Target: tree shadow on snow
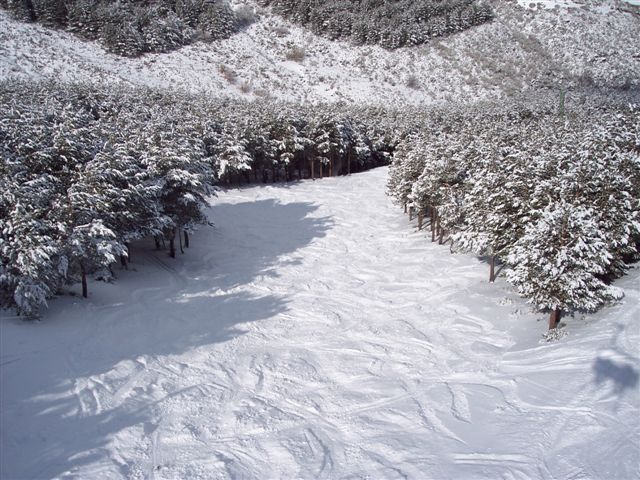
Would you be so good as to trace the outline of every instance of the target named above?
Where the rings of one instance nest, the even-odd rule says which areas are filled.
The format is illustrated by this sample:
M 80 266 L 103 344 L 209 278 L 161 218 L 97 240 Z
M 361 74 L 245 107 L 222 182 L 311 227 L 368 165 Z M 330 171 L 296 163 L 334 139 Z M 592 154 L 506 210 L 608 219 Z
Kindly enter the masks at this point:
M 623 363 L 619 363 L 607 358 L 598 357 L 595 361 L 592 368 L 595 376 L 594 382 L 599 385 L 610 381 L 613 385 L 613 390 L 618 394 L 630 389 L 635 389 L 639 383 L 640 375 L 632 365 Z
M 262 284 L 263 277 L 277 276 L 277 268 L 298 265 L 303 254 L 300 250 L 331 229 L 331 219 L 312 216 L 317 207 L 309 203 L 282 203 L 269 199 L 236 204 L 222 203 L 212 206 L 209 213 L 216 226 L 203 228 L 192 236 L 191 247 L 174 260 L 164 251 L 155 251 L 152 241 L 140 242 L 132 251 L 132 271 L 118 273 L 119 278 L 114 285 L 91 284 L 91 295 L 88 301 L 70 297 L 55 301 L 40 323 L 14 322 L 2 340 L 2 357 L 12 360 L 2 366 L 2 423 L 0 477 L 5 478 L 43 478 L 56 477 L 88 464 L 116 467 L 125 478 L 134 475 L 125 459 L 109 458 L 107 447 L 113 436 L 126 429 L 138 428 L 145 439 L 153 429 L 155 397 L 126 383 L 157 357 L 165 357 L 164 363 L 170 363 L 175 355 L 176 368 L 187 368 L 179 356 L 198 347 L 226 342 L 247 332 L 249 324 L 287 312 L 287 291 L 272 291 Z M 114 406 L 100 405 L 100 398 L 112 398 L 121 395 Z
M 594 383 L 599 386 L 606 384 L 611 384 L 613 393 L 620 396 L 627 390 L 635 390 L 640 382 L 640 374 L 634 364 L 637 364 L 637 358 L 628 354 L 624 349 L 620 348 L 620 338 L 625 332 L 626 327 L 618 323 L 616 326 L 616 332 L 609 347 L 605 351 L 601 352 L 592 365 L 592 369 L 594 376 Z

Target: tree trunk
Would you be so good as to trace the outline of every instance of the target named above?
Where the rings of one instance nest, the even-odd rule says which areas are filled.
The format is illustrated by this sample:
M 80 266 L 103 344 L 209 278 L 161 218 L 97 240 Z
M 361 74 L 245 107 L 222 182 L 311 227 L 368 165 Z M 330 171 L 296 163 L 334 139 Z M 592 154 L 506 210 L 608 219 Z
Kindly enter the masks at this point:
M 180 234 L 180 229 L 177 230 L 178 234 L 177 234 L 179 241 L 179 245 L 181 253 L 182 254 L 184 254 L 184 252 L 182 240 L 182 236 Z
M 323 177 L 323 163 L 321 160 L 319 164 L 319 169 L 320 179 L 324 178 Z
M 82 295 L 84 298 L 88 298 L 88 292 L 87 277 L 85 267 L 83 263 L 81 263 L 81 267 L 82 283 Z
M 333 161 L 331 158 L 329 161 L 329 177 L 332 177 L 333 175 Z
M 154 239 L 156 250 L 160 250 L 161 249 L 161 245 L 160 240 L 158 237 L 159 236 L 154 236 Z
M 350 175 L 351 173 L 351 150 L 349 150 L 347 154 L 347 175 Z
M 496 281 L 495 280 L 495 263 L 496 259 L 495 255 L 492 255 L 490 258 L 490 277 L 489 281 L 492 282 Z
M 419 232 L 422 228 L 423 224 L 423 219 L 424 215 L 422 211 L 421 210 L 418 214 L 418 230 Z
M 405 202 L 403 206 L 404 208 L 404 212 L 406 215 L 408 211 L 407 207 L 407 203 Z
M 175 230 L 172 230 L 170 239 L 169 240 L 169 254 L 171 258 L 175 258 L 176 257 L 175 240 Z
M 127 259 L 128 258 L 124 255 L 120 255 L 120 258 L 121 268 L 128 270 Z
M 436 211 L 432 211 L 431 226 L 432 239 L 430 240 L 433 242 L 435 242 L 436 238 L 436 221 L 437 213 L 434 212 Z
M 412 207 L 409 207 L 409 221 L 412 221 L 413 219 L 413 217 L 414 207 L 410 206 Z
M 315 179 L 314 164 L 314 160 L 312 159 L 310 160 L 311 170 L 311 179 L 313 180 Z
M 432 237 L 431 241 L 434 242 L 435 240 L 435 221 L 437 213 L 436 213 L 435 209 L 431 208 L 430 213 L 430 227 L 432 235 Z
M 185 248 L 189 248 L 190 244 L 190 241 L 188 232 L 186 230 L 182 233 L 184 233 L 184 244 Z
M 562 312 L 560 308 L 556 308 L 551 311 L 549 319 L 549 330 L 556 329 L 560 321 Z

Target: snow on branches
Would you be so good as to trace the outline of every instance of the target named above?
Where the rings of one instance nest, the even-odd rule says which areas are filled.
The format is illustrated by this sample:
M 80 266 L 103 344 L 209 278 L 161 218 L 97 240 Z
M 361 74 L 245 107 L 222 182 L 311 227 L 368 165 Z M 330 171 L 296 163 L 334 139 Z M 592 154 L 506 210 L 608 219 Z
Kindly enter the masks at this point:
M 133 57 L 150 52 L 158 53 L 171 51 L 198 40 L 212 41 L 228 38 L 252 21 L 255 15 L 247 13 L 247 7 L 234 11 L 226 1 L 180 0 L 165 0 L 149 2 L 94 0 L 12 0 L 8 2 L 0 2 L 0 7 L 8 9 L 17 19 L 25 21 L 35 21 L 51 27 L 65 28 L 87 39 L 100 41 L 108 51 L 122 56 Z
M 611 280 L 625 273 L 627 262 L 639 259 L 640 231 L 640 109 L 599 97 L 583 105 L 573 105 L 560 117 L 547 97 L 538 101 L 508 109 L 488 105 L 456 110 L 446 108 L 434 115 L 398 146 L 390 171 L 388 191 L 397 203 L 430 215 L 434 239 L 448 237 L 459 249 L 491 257 L 491 282 L 494 278 L 493 261 L 499 257 L 507 266 L 506 279 L 536 307 L 550 312 L 550 329 L 556 326 L 563 311 L 592 311 L 621 296 L 621 292 L 610 286 Z
M 203 210 L 216 185 L 312 178 L 316 176 L 344 174 L 386 163 L 392 142 L 381 132 L 379 115 L 365 110 L 332 115 L 330 107 L 301 107 L 269 102 L 251 104 L 176 94 L 141 88 L 102 88 L 73 85 L 0 83 L 0 268 L 0 306 L 12 306 L 26 316 L 34 316 L 65 283 L 82 282 L 83 295 L 87 297 L 87 275 L 97 271 L 110 273 L 110 266 L 118 260 L 126 267 L 129 242 L 149 236 L 168 240 L 171 257 L 176 255 L 175 239 L 187 236 L 197 225 L 209 222 Z
M 333 40 L 349 38 L 358 44 L 377 44 L 390 49 L 426 43 L 431 39 L 444 36 L 467 29 L 491 20 L 494 15 L 487 4 L 470 0 L 397 0 L 392 2 L 376 0 L 257 0 L 260 5 L 272 7 L 275 12 L 294 22 L 307 26 L 315 33 L 323 35 Z

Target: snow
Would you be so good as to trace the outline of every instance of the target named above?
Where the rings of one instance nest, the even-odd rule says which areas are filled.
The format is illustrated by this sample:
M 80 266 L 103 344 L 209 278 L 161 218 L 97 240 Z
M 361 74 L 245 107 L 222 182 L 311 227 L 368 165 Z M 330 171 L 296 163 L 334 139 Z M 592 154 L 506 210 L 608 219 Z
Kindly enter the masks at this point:
M 1 478 L 257 478 L 467 478 L 471 479 L 570 478 L 637 479 L 639 465 L 640 277 L 637 267 L 616 284 L 627 294 L 622 301 L 593 315 L 568 319 L 568 334 L 555 343 L 540 343 L 547 316 L 530 311 L 502 280 L 488 284 L 488 266 L 472 256 L 449 254 L 449 247 L 433 244 L 385 196 L 386 167 L 354 176 L 226 191 L 211 199 L 210 218 L 216 225 L 193 234 L 190 249 L 174 261 L 145 241 L 132 248 L 132 271 L 118 271 L 115 284 L 91 283 L 89 300 L 69 295 L 54 301 L 41 322 L 29 322 L 1 313 Z
M 534 10 L 540 8 L 544 9 L 565 8 L 563 9 L 572 8 L 577 8 L 581 7 L 581 4 L 571 0 L 517 0 L 517 2 L 521 7 L 533 9 Z
M 445 39 L 438 39 L 426 45 L 389 51 L 373 46 L 358 47 L 345 42 L 333 42 L 287 22 L 259 8 L 260 20 L 227 40 L 208 44 L 199 42 L 168 54 L 148 54 L 139 59 L 122 58 L 106 52 L 96 43 L 84 41 L 67 32 L 51 30 L 36 24 L 18 23 L 0 9 L 0 79 L 53 79 L 57 81 L 123 83 L 214 95 L 248 98 L 271 97 L 299 102 L 332 102 L 363 103 L 387 106 L 420 105 L 446 101 L 475 101 L 519 92 L 542 85 L 568 85 L 567 74 L 592 78 L 600 84 L 619 86 L 640 77 L 640 24 L 636 16 L 601 1 L 577 9 L 522 9 L 517 3 L 495 2 L 496 20 Z M 294 48 L 304 49 L 304 58 L 297 62 L 287 60 L 287 54 Z
M 540 8 L 545 9 L 551 9 L 558 8 L 562 9 L 575 8 L 588 8 L 592 7 L 604 13 L 611 11 L 615 6 L 615 1 L 607 0 L 596 2 L 586 2 L 582 0 L 517 0 L 518 5 L 524 8 L 535 10 Z M 640 6 L 640 0 L 622 0 L 622 2 L 635 6 Z

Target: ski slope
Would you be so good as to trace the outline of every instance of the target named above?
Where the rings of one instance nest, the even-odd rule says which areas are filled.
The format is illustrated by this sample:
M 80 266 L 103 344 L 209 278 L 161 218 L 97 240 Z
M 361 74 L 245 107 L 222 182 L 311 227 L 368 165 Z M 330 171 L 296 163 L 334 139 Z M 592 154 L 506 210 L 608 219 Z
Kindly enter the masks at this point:
M 502 280 L 489 285 L 487 265 L 469 255 L 450 255 L 448 247 L 433 244 L 385 196 L 386 167 L 354 176 L 225 191 L 211 201 L 210 216 L 216 227 L 204 227 L 193 237 L 191 249 L 174 261 L 145 241 L 133 248 L 131 271 L 119 271 L 115 284 L 91 283 L 88 301 L 71 295 L 55 300 L 41 322 L 25 322 L 4 312 L 1 321 L 1 478 L 143 479 L 394 478 L 418 479 L 638 479 L 640 466 L 639 317 L 640 284 L 637 268 L 618 283 L 626 292 L 625 300 L 598 313 L 568 319 L 568 335 L 556 343 L 540 343 L 547 316 L 530 311 Z

